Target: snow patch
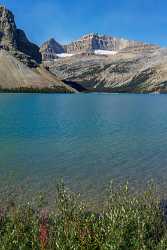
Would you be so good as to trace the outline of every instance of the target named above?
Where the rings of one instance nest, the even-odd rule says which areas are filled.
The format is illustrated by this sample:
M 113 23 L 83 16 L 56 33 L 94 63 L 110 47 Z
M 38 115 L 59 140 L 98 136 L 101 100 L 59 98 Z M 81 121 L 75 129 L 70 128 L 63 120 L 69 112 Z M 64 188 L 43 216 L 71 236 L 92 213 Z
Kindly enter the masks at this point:
M 59 57 L 62 58 L 66 57 L 70 57 L 74 55 L 74 54 L 65 53 L 61 53 L 59 54 L 55 54 Z
M 117 51 L 102 50 L 94 50 L 94 54 L 99 55 L 114 55 L 118 53 Z M 76 54 L 64 53 L 60 53 L 55 55 L 59 58 L 71 57 L 75 55 Z M 79 52 L 78 54 L 80 54 Z
M 118 53 L 117 51 L 101 50 L 96 50 L 93 52 L 97 55 L 114 55 Z

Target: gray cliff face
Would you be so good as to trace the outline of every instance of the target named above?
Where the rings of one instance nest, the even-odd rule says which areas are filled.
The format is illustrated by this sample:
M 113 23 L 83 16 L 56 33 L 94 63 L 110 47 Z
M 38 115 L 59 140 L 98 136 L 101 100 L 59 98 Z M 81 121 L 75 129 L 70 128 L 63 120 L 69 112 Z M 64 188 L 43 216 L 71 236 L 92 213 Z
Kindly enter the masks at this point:
M 0 48 L 3 49 L 10 51 L 12 53 L 19 59 L 30 66 L 36 63 L 41 63 L 42 57 L 41 59 L 41 55 L 39 51 L 39 47 L 29 41 L 26 36 L 23 30 L 17 29 L 14 18 L 14 15 L 8 10 L 3 6 L 0 6 Z
M 94 34 L 88 34 L 82 37 L 78 40 L 71 43 L 65 46 L 67 53 L 73 53 L 88 52 L 96 50 L 105 50 L 118 51 L 125 48 L 144 45 L 144 43 L 117 38 L 111 37 L 112 36 L 99 35 L 96 33 L 92 33 Z
M 15 22 L 14 19 L 14 15 L 8 10 L 5 7 L 1 6 L 0 7 L 0 45 L 10 49 L 15 48 L 17 48 L 16 28 Z
M 23 53 L 27 55 L 38 63 L 41 63 L 42 59 L 42 57 L 39 51 L 39 47 L 36 45 L 30 42 L 29 41 L 26 36 L 25 32 L 23 30 L 17 29 L 16 35 L 17 39 L 17 49 Z
M 79 55 L 69 58 L 60 59 L 56 61 L 50 65 L 50 70 L 55 74 L 61 78 L 67 81 L 76 83 L 80 85 L 89 91 L 125 92 L 167 92 L 167 49 L 161 49 L 153 46 L 142 47 L 138 47 L 126 49 L 121 51 L 117 54 L 113 56 L 91 55 L 87 56 Z

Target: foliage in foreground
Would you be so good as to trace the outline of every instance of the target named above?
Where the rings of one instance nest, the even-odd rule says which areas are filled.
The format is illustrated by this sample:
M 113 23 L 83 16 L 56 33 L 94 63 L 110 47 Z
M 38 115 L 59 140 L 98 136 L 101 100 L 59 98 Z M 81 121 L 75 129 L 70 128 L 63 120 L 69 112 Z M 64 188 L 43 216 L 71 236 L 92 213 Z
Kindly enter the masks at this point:
M 164 214 L 165 210 L 165 203 L 161 204 L 152 185 L 142 194 L 135 195 L 128 191 L 128 184 L 115 190 L 111 186 L 109 191 L 107 203 L 104 207 L 103 212 L 99 213 L 88 212 L 83 205 L 74 194 L 65 189 L 63 184 L 58 186 L 55 210 L 50 211 L 46 208 L 42 208 L 42 203 L 36 208 L 30 203 L 21 206 L 17 206 L 13 203 L 9 206 L 0 210 L 0 250 L 27 250 L 31 249 L 38 250 L 38 249 L 45 250 L 69 250 L 73 249 L 80 250 L 84 249 L 93 250 L 132 250 L 150 250 L 154 249 L 159 250 L 167 249 L 167 227 Z

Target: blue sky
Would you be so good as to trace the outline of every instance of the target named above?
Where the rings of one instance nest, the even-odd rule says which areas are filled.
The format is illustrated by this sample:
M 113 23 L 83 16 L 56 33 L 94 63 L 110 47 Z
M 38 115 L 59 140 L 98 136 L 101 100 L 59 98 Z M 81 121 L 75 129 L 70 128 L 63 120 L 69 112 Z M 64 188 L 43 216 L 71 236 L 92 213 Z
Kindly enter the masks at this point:
M 167 0 L 87 0 L 0 0 L 0 4 L 4 5 L 14 12 L 17 26 L 25 30 L 29 38 L 36 43 L 40 44 L 49 38 L 53 37 L 60 42 L 65 43 L 77 38 L 86 33 L 95 32 L 121 37 L 159 44 L 162 46 L 167 46 L 167 16 L 166 12 L 167 8 Z

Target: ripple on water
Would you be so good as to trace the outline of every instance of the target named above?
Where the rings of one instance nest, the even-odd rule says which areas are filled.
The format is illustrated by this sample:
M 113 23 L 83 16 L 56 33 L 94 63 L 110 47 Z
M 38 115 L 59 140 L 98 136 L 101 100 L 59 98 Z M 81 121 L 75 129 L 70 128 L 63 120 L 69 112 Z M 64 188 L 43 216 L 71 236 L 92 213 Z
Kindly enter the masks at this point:
M 167 149 L 167 118 L 166 114 L 167 100 L 166 95 L 135 95 L 121 94 L 117 95 L 109 94 L 97 94 L 64 95 L 55 94 L 51 95 L 9 94 L 0 94 L 0 163 L 1 173 L 0 177 L 2 185 L 1 190 L 7 185 L 9 190 L 18 186 L 26 193 L 42 190 L 52 190 L 56 179 L 64 178 L 67 184 L 76 190 L 94 197 L 99 195 L 106 184 L 111 179 L 116 179 L 120 181 L 127 179 L 142 184 L 147 180 L 152 178 L 159 182 L 162 187 L 167 179 L 167 159 L 166 155 Z

